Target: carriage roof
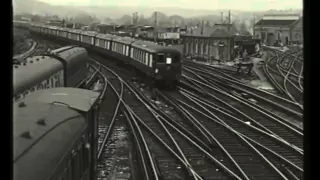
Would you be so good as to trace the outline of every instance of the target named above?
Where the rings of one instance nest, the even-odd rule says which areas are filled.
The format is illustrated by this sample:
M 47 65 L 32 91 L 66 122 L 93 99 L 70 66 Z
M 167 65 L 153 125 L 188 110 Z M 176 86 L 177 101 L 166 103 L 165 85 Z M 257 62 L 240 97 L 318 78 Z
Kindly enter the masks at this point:
M 46 179 L 53 173 L 56 167 L 76 141 L 84 132 L 87 126 L 85 118 L 77 111 L 88 111 L 97 99 L 99 94 L 95 92 L 87 90 L 72 88 L 58 88 L 54 89 L 37 91 L 26 97 L 23 102 L 14 103 L 14 114 L 13 118 L 14 130 L 14 157 L 15 180 L 30 179 L 39 180 Z

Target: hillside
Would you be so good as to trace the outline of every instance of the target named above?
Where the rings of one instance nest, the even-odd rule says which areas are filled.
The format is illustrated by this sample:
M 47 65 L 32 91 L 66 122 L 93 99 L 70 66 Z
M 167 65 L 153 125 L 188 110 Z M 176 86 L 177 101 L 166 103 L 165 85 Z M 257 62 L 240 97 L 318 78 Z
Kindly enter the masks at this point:
M 34 0 L 13 0 L 13 13 L 16 14 L 25 13 L 38 14 L 43 16 L 50 15 L 58 15 L 61 17 L 70 16 L 74 16 L 80 13 L 86 13 L 86 11 L 79 10 L 79 9 L 68 6 L 53 6 L 49 4 L 41 2 Z

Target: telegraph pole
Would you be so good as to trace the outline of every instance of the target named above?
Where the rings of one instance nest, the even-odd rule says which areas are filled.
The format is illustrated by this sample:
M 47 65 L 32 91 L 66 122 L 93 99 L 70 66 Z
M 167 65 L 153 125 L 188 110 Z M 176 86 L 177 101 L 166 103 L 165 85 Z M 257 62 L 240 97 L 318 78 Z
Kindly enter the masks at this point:
M 221 12 L 221 23 L 222 25 L 224 20 L 223 19 L 223 12 Z
M 157 25 L 157 10 L 155 13 L 154 26 L 154 39 L 155 43 L 157 39 L 157 31 L 156 33 Z
M 231 13 L 229 9 L 228 16 L 228 23 L 227 28 L 228 26 L 228 31 L 230 32 L 231 18 Z

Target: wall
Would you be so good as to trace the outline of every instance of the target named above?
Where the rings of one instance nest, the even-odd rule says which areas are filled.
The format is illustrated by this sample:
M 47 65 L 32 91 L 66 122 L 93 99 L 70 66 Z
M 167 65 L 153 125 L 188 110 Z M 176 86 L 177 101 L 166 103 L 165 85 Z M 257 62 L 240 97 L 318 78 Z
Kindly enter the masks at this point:
M 297 23 L 293 25 L 291 33 L 292 39 L 292 41 L 299 41 L 301 44 L 303 41 L 303 22 L 301 18 Z
M 204 57 L 205 58 L 212 57 L 216 59 L 222 59 L 227 61 L 231 60 L 232 56 L 230 47 L 233 48 L 233 45 L 230 45 L 230 41 L 229 38 L 216 38 L 208 37 L 204 38 L 188 37 L 183 37 L 183 55 L 199 55 Z M 218 46 L 220 41 L 224 43 L 225 45 L 224 47 L 219 50 L 219 46 Z
M 270 40 L 270 37 L 269 39 L 269 43 L 273 44 L 276 40 L 281 40 L 285 45 L 286 39 L 286 37 L 288 37 L 288 41 L 291 41 L 290 30 L 290 28 L 286 27 L 275 26 L 265 27 L 261 28 L 260 26 L 254 28 L 254 37 L 257 38 L 261 38 L 261 32 L 265 32 L 266 34 L 271 33 L 275 34 L 274 35 L 274 40 Z M 262 40 L 265 44 L 268 38 L 266 36 L 266 38 Z M 280 33 L 280 39 L 279 38 L 278 33 Z M 273 42 L 270 42 L 271 41 Z

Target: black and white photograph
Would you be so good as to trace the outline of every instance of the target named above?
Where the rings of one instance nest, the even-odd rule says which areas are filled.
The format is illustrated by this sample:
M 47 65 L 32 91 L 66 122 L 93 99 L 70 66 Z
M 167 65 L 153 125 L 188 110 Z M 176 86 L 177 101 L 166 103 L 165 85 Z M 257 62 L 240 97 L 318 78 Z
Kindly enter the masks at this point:
M 304 180 L 304 69 L 303 0 L 297 0 L 81 0 L 13 0 L 12 46 L 13 96 L 12 134 L 13 146 L 13 180 Z

